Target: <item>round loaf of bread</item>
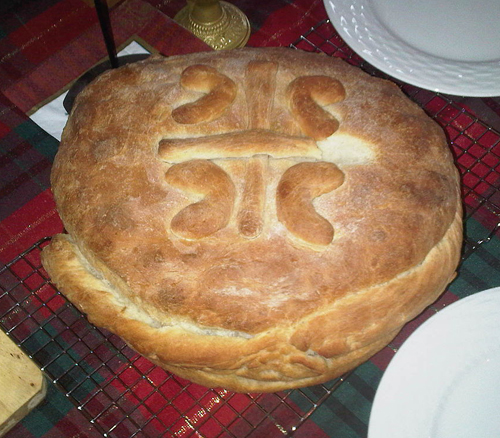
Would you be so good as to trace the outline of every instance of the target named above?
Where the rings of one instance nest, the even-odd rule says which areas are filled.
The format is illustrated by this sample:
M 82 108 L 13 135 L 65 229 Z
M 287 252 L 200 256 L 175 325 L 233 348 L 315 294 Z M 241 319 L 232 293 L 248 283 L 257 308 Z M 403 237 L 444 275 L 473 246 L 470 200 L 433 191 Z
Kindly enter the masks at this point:
M 67 233 L 56 235 L 42 253 L 43 263 L 55 284 L 93 323 L 119 335 L 136 351 L 175 374 L 201 384 L 242 392 L 266 392 L 316 384 L 334 378 L 358 365 L 388 344 L 403 326 L 439 297 L 455 274 L 461 252 L 462 222 L 459 176 L 441 128 L 391 82 L 371 77 L 340 59 L 291 49 L 275 48 L 209 52 L 168 58 L 156 57 L 107 72 L 90 84 L 78 97 L 66 127 L 52 171 L 52 189 Z

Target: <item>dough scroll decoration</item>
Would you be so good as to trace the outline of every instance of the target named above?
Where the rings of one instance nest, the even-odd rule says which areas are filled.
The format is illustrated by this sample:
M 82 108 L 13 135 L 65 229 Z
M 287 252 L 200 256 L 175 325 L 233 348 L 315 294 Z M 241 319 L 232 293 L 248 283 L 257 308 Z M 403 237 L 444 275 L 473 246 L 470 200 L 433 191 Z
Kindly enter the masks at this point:
M 182 72 L 180 81 L 182 86 L 187 89 L 204 93 L 204 95 L 194 102 L 187 103 L 176 108 L 172 113 L 172 117 L 177 123 L 184 124 L 195 124 L 203 122 L 209 122 L 218 118 L 232 103 L 236 96 L 237 88 L 235 83 L 225 75 L 218 72 L 215 68 L 205 65 L 194 65 L 187 68 Z
M 339 127 L 339 121 L 332 115 L 321 107 L 340 102 L 345 99 L 346 94 L 343 85 L 337 80 L 327 76 L 317 76 L 302 76 L 297 78 L 289 84 L 287 91 L 290 108 L 298 123 L 304 133 L 315 140 L 322 140 L 328 137 L 337 131 Z
M 171 228 L 174 234 L 187 239 L 199 239 L 210 235 L 227 226 L 230 219 L 235 198 L 235 190 L 234 185 L 225 171 L 215 164 L 206 160 L 192 160 L 170 167 L 165 176 L 168 183 L 173 186 L 194 194 L 202 195 L 203 199 L 186 207 L 174 216 L 171 223 Z
M 278 186 L 276 201 L 278 218 L 294 236 L 313 245 L 326 246 L 333 240 L 334 233 L 333 226 L 313 208 L 313 200 L 319 196 L 330 192 L 341 186 L 344 181 L 344 174 L 335 164 L 326 162 L 303 162 L 290 167 L 283 175 Z
M 288 168 L 280 178 L 275 194 L 277 218 L 295 238 L 317 247 L 325 247 L 333 241 L 334 232 L 332 224 L 315 210 L 313 200 L 340 187 L 344 181 L 344 174 L 335 164 L 321 160 L 322 153 L 316 142 L 331 136 L 338 130 L 340 122 L 323 107 L 345 100 L 345 89 L 339 81 L 327 76 L 303 76 L 295 78 L 285 89 L 290 113 L 304 135 L 300 136 L 281 133 L 272 129 L 272 118 L 276 89 L 277 64 L 270 61 L 250 61 L 247 66 L 243 83 L 248 110 L 246 130 L 216 133 L 204 137 L 184 138 L 166 138 L 159 142 L 159 157 L 172 164 L 165 175 L 168 183 L 186 192 L 202 195 L 203 199 L 184 208 L 172 218 L 171 227 L 173 233 L 183 238 L 198 239 L 211 235 L 229 224 L 237 197 L 236 190 L 230 176 L 211 160 L 244 159 L 246 170 L 236 218 L 237 231 L 243 238 L 254 239 L 262 233 L 263 227 L 265 198 L 269 195 L 266 188 L 267 169 L 271 159 L 284 159 L 305 160 Z M 210 66 L 194 65 L 184 70 L 181 76 L 181 83 L 183 87 L 207 93 L 198 100 L 180 106 L 173 110 L 172 117 L 177 123 L 186 124 L 216 120 L 231 105 L 237 94 L 237 86 L 230 78 Z

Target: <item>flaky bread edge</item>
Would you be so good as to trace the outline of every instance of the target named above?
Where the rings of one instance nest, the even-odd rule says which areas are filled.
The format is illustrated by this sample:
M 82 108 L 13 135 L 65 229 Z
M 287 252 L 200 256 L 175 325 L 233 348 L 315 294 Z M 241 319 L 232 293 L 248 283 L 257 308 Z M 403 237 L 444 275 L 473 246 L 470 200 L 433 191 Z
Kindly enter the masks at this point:
M 453 222 L 441 241 L 432 249 L 422 263 L 388 282 L 355 292 L 291 325 L 277 327 L 253 336 L 229 332 L 225 335 L 207 328 L 190 329 L 184 325 L 160 327 L 147 315 L 142 314 L 129 303 L 121 302 L 107 282 L 99 277 L 86 262 L 68 234 L 57 234 L 42 252 L 42 263 L 55 285 L 91 322 L 120 336 L 136 351 L 158 365 L 185 379 L 209 387 L 220 387 L 237 392 L 272 392 L 318 384 L 337 377 L 364 362 L 390 342 L 397 334 L 404 324 L 418 315 L 439 297 L 455 276 L 461 253 L 462 235 L 462 218 L 460 208 Z

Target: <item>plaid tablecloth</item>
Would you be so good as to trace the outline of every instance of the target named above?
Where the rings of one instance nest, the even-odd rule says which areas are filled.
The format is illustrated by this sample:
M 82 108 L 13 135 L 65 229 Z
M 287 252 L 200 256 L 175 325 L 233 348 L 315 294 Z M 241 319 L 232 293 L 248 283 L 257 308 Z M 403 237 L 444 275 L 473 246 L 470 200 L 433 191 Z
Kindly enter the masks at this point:
M 78 332 L 83 323 L 51 286 L 35 279 L 30 270 L 38 268 L 37 247 L 13 265 L 13 260 L 41 239 L 63 230 L 49 188 L 50 167 L 59 143 L 28 117 L 33 111 L 68 88 L 75 79 L 107 56 L 91 0 L 34 0 L 25 2 L 3 1 L 0 9 L 0 267 L 0 324 L 25 348 L 35 351 L 34 359 L 47 364 L 47 372 L 57 384 L 50 384 L 46 400 L 10 432 L 7 437 L 98 437 L 105 431 L 110 436 L 156 436 L 197 437 L 238 436 L 265 437 L 276 436 L 365 438 L 374 395 L 384 370 L 400 345 L 418 325 L 444 306 L 465 296 L 500 284 L 500 242 L 496 236 L 499 208 L 500 105 L 498 99 L 450 98 L 402 84 L 404 91 L 420 104 L 446 130 L 464 181 L 463 196 L 467 211 L 467 246 L 459 275 L 441 299 L 405 328 L 392 344 L 349 375 L 344 383 L 332 382 L 324 386 L 274 395 L 234 395 L 222 390 L 211 391 L 174 378 L 128 350 L 119 340 L 96 331 Z M 302 50 L 314 50 L 341 57 L 376 74 L 346 47 L 329 24 L 322 0 L 231 1 L 246 13 L 253 27 L 248 46 L 292 46 Z M 127 0 L 113 3 L 111 17 L 117 46 L 123 46 L 133 40 L 166 55 L 211 49 L 169 19 L 186 3 L 175 0 Z M 29 301 L 19 294 L 22 305 L 13 301 L 20 278 L 29 295 Z M 86 379 L 71 375 L 76 363 L 86 374 Z M 88 421 L 95 404 L 103 412 Z M 62 360 L 46 359 L 52 354 Z M 38 330 L 37 323 L 43 324 L 43 331 Z M 78 408 L 72 403 L 76 400 L 81 402 Z M 64 324 L 59 329 L 53 321 Z

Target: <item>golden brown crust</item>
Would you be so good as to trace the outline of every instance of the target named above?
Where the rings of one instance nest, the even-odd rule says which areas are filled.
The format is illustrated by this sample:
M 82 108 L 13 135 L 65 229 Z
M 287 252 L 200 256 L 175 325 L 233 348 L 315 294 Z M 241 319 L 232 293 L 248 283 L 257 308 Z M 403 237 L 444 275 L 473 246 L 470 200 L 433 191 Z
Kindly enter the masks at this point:
M 320 309 L 298 323 L 248 337 L 243 334 L 204 329 L 178 321 L 159 327 L 157 321 L 147 317 L 131 303 L 116 295 L 116 291 L 90 271 L 78 249 L 68 235 L 57 235 L 42 254 L 44 266 L 64 294 L 95 324 L 110 330 L 127 340 L 132 347 L 155 363 L 185 378 L 210 387 L 220 386 L 238 392 L 268 392 L 317 384 L 336 377 L 363 362 L 391 341 L 405 322 L 413 318 L 436 299 L 453 277 L 447 275 L 458 262 L 449 255 L 460 252 L 461 218 L 459 214 L 443 239 L 431 252 L 421 265 L 384 285 L 379 285 L 341 299 L 330 308 Z
M 322 382 L 360 363 L 388 342 L 405 322 L 417 315 L 443 291 L 458 265 L 461 242 L 461 206 L 458 176 L 441 129 L 391 83 L 373 78 L 337 59 L 288 49 L 245 49 L 149 60 L 105 73 L 80 94 L 65 130 L 51 177 L 58 210 L 70 236 L 57 236 L 43 252 L 44 265 L 58 287 L 98 325 L 110 328 L 148 358 L 180 375 L 206 385 L 219 385 L 239 391 L 270 391 Z

